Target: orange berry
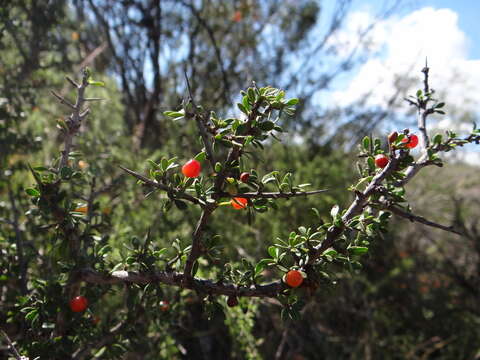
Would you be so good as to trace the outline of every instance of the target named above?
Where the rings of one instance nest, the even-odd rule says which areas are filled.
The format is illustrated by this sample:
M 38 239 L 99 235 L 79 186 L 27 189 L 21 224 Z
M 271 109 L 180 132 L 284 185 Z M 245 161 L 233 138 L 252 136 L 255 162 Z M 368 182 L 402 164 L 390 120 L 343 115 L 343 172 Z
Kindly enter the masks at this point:
M 87 308 L 88 304 L 88 300 L 83 296 L 78 296 L 70 300 L 69 304 L 72 311 L 75 312 L 82 312 Z
M 82 160 L 78 161 L 78 164 L 79 168 L 83 170 L 88 167 L 88 163 L 85 161 Z
M 88 206 L 80 206 L 82 207 L 77 207 L 74 211 L 74 212 L 78 212 L 86 214 L 88 211 Z
M 292 270 L 288 271 L 285 277 L 285 283 L 289 286 L 295 288 L 300 286 L 304 280 L 301 272 L 297 270 Z
M 243 209 L 244 209 L 247 207 L 248 199 L 239 197 L 234 197 L 230 202 L 233 208 L 238 210 Z
M 169 310 L 170 304 L 169 306 L 169 301 L 165 300 L 161 300 L 159 304 L 160 308 L 161 311 L 165 312 Z
M 192 159 L 188 161 L 188 162 L 184 164 L 182 168 L 182 172 L 186 177 L 193 178 L 198 177 L 201 171 L 201 166 L 200 162 L 194 159 Z
M 389 158 L 385 155 L 383 154 L 379 154 L 375 156 L 375 165 L 380 168 L 385 168 L 389 162 Z
M 235 11 L 233 16 L 232 19 L 233 21 L 238 23 L 239 22 L 242 20 L 242 15 L 241 11 L 237 10 L 238 11 Z
M 411 149 L 415 148 L 418 144 L 419 140 L 417 135 L 413 134 L 411 134 L 402 139 L 402 143 L 404 143 L 407 147 Z

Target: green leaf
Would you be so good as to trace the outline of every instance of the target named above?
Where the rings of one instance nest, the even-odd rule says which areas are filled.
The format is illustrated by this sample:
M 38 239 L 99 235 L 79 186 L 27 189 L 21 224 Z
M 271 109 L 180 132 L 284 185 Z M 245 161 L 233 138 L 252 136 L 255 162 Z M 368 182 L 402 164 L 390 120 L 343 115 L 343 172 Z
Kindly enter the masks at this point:
M 436 106 L 435 104 L 435 108 L 439 109 L 440 108 L 444 107 L 445 105 L 445 103 L 443 102 L 438 103 Z
M 295 98 L 291 98 L 293 99 L 288 100 L 286 104 L 288 106 L 290 106 L 295 105 L 299 103 L 299 99 Z
M 60 177 L 63 179 L 68 179 L 71 175 L 73 173 L 73 169 L 67 166 L 64 166 L 60 171 Z
M 436 144 L 441 144 L 442 140 L 442 135 L 440 134 L 436 134 L 433 139 L 433 143 Z
M 276 124 L 271 121 L 266 121 L 259 123 L 258 126 L 262 131 L 270 131 L 274 129 L 275 125 Z
M 370 138 L 367 136 L 365 136 L 362 141 L 362 143 L 364 150 L 368 152 L 370 149 Z
M 172 118 L 176 120 L 178 120 L 184 117 L 185 113 L 184 114 L 184 110 L 180 110 L 182 111 L 165 111 L 163 114 L 168 117 Z
M 215 165 L 215 171 L 218 173 L 222 171 L 222 164 L 219 162 L 218 161 Z
M 40 192 L 37 190 L 33 188 L 27 188 L 25 191 L 29 196 L 36 197 L 40 196 Z
M 248 111 L 242 103 L 237 103 L 237 105 L 240 110 L 241 111 L 246 114 L 248 114 Z
M 373 157 L 369 156 L 367 159 L 367 162 L 370 170 L 374 170 L 375 168 L 375 161 Z
M 268 252 L 271 257 L 275 259 L 279 257 L 278 256 L 280 250 L 274 246 L 270 246 L 268 249 Z
M 94 358 L 98 358 L 102 357 L 105 352 L 108 349 L 106 348 L 108 347 L 104 346 L 94 354 Z
M 105 85 L 106 84 L 102 81 L 95 81 L 91 79 L 88 79 L 88 84 L 93 86 L 97 86 L 104 87 Z
M 355 246 L 350 246 L 348 249 L 349 252 L 353 255 L 360 255 L 364 254 L 368 252 L 368 248 L 367 247 Z
M 203 162 L 206 158 L 206 153 L 207 152 L 203 151 L 201 152 L 194 157 L 194 159 L 200 162 Z
M 38 318 L 38 311 L 39 310 L 35 309 L 31 311 L 25 315 L 25 319 L 28 321 L 33 321 L 37 316 Z

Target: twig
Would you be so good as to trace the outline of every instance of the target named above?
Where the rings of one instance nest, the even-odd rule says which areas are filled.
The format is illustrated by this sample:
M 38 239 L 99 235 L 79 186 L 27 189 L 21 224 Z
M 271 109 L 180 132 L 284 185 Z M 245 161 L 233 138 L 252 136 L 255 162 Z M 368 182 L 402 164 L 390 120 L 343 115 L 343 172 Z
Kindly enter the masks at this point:
M 119 165 L 120 168 L 129 174 L 133 176 L 142 181 L 148 185 L 155 187 L 161 190 L 175 194 L 177 198 L 183 199 L 191 202 L 195 204 L 204 205 L 198 198 L 177 190 L 165 185 L 152 180 L 136 172 L 124 167 Z
M 0 331 L 6 340 L 13 354 L 17 360 L 22 360 L 26 358 L 22 357 L 13 344 L 7 333 L 2 329 L 0 329 Z
M 431 109 L 428 109 L 428 104 L 429 94 L 430 90 L 428 80 L 429 72 L 429 68 L 426 59 L 425 66 L 422 70 L 422 72 L 424 75 L 424 96 L 427 98 L 423 100 L 419 100 L 418 112 L 417 121 L 421 139 L 420 143 L 423 151 L 426 152 L 429 147 L 429 140 L 426 127 L 426 120 L 428 116 L 432 113 Z
M 451 226 L 445 226 L 428 220 L 423 217 L 407 212 L 396 206 L 386 206 L 385 209 L 390 211 L 396 215 L 407 219 L 412 222 L 416 222 L 421 223 L 425 225 L 443 230 L 449 232 L 462 236 L 463 234 L 455 229 Z
M 67 126 L 67 130 L 64 132 L 65 136 L 64 143 L 64 147 L 59 165 L 58 170 L 59 171 L 68 164 L 68 158 L 73 142 L 73 138 L 79 130 L 81 125 L 82 120 L 88 115 L 89 109 L 82 111 L 82 108 L 85 101 L 84 94 L 85 90 L 88 85 L 88 74 L 86 70 L 84 70 L 81 84 L 78 86 L 76 86 L 77 92 L 77 97 L 75 105 L 68 104 L 69 107 L 72 107 L 73 111 L 69 118 L 66 122 Z M 66 100 L 53 91 L 52 92 L 63 104 L 62 98 L 64 102 Z M 71 84 L 76 84 L 72 79 Z
M 201 288 L 208 294 L 217 295 L 235 295 L 239 297 L 276 297 L 279 293 L 288 287 L 280 281 L 273 282 L 265 285 L 243 286 L 239 287 L 233 284 L 227 284 L 200 279 L 192 277 L 189 281 L 184 281 L 185 277 L 183 273 L 160 271 L 148 273 L 126 272 L 128 271 L 113 272 L 111 275 L 103 274 L 88 268 L 79 270 L 78 277 L 79 281 L 85 281 L 89 283 L 102 285 L 111 284 L 133 283 L 138 284 L 159 283 L 193 290 Z
M 23 239 L 19 224 L 19 212 L 16 203 L 15 196 L 12 189 L 10 182 L 8 180 L 7 184 L 10 203 L 11 203 L 13 219 L 10 222 L 14 229 L 18 260 L 19 262 L 20 287 L 23 295 L 27 294 L 27 267 L 28 265 L 25 260 L 24 253 Z
M 342 217 L 342 221 L 344 225 L 355 216 L 361 213 L 370 196 L 375 192 L 378 187 L 389 174 L 395 170 L 400 159 L 405 154 L 401 151 L 399 154 L 392 158 L 386 167 L 379 173 L 375 176 L 364 191 L 356 194 L 356 198 L 355 199 Z M 311 252 L 308 264 L 313 264 L 318 257 L 327 249 L 332 246 L 337 239 L 343 232 L 344 228 L 332 226 L 328 231 L 323 242 L 319 245 L 311 250 Z
M 329 189 L 322 189 L 320 190 L 307 191 L 289 192 L 256 192 L 240 193 L 232 195 L 232 194 L 226 192 L 222 192 L 219 196 L 224 197 L 240 197 L 254 199 L 261 199 L 259 198 L 272 199 L 285 198 L 287 199 L 293 197 L 307 196 L 314 195 L 329 191 Z
M 212 143 L 208 135 L 206 130 L 203 115 L 199 114 L 195 103 L 193 97 L 188 77 L 185 71 L 185 76 L 187 87 L 189 94 L 190 100 L 194 108 L 194 117 L 205 147 L 206 154 L 212 168 L 212 171 L 215 171 L 215 164 L 216 162 L 213 154 L 213 150 Z
M 65 105 L 71 109 L 75 110 L 75 106 L 70 102 L 67 100 L 62 96 L 56 93 L 55 91 L 51 90 L 51 94 L 55 96 L 60 102 L 60 103 Z
M 191 272 L 194 264 L 201 254 L 201 249 L 200 245 L 202 233 L 204 228 L 208 221 L 210 216 L 216 207 L 209 204 L 202 212 L 201 216 L 197 223 L 195 230 L 192 236 L 192 247 L 186 262 L 184 270 L 184 276 L 186 281 L 189 282 L 192 280 L 192 276 Z

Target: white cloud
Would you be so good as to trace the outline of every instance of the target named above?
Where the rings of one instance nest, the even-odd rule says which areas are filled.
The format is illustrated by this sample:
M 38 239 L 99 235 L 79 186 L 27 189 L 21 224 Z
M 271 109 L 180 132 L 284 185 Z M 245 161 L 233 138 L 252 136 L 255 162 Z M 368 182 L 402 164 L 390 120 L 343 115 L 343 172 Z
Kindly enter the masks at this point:
M 346 88 L 335 91 L 332 96 L 337 104 L 348 105 L 362 98 L 374 89 L 376 89 L 366 104 L 374 106 L 386 106 L 388 100 L 394 94 L 398 81 L 409 80 L 409 86 L 403 95 L 414 93 L 417 88 L 421 87 L 422 76 L 420 72 L 427 56 L 430 69 L 430 78 L 432 87 L 446 92 L 446 102 L 467 111 L 476 111 L 480 102 L 480 60 L 468 60 L 468 39 L 458 26 L 458 15 L 450 9 L 436 9 L 428 7 L 416 11 L 401 18 L 393 18 L 380 22 L 371 32 L 367 38 L 372 50 L 383 49 L 379 55 L 372 58 L 360 67 L 359 71 Z M 345 39 L 358 39 L 359 29 L 364 29 L 373 18 L 363 11 L 351 15 L 348 21 L 352 21 L 335 40 L 347 48 L 348 43 Z
M 388 102 L 398 89 L 398 84 L 402 89 L 396 105 L 401 113 L 406 113 L 410 108 L 403 98 L 414 94 L 416 90 L 423 87 L 423 77 L 421 71 L 427 57 L 430 70 L 430 86 L 438 91 L 436 97 L 447 103 L 445 109 L 449 116 L 437 123 L 431 122 L 438 130 L 449 128 L 459 131 L 471 129 L 471 123 L 466 125 L 465 121 L 471 121 L 473 115 L 477 117 L 480 113 L 480 59 L 468 59 L 468 39 L 464 32 L 458 27 L 458 14 L 450 9 L 436 9 L 428 7 L 413 12 L 402 17 L 392 17 L 377 24 L 368 35 L 369 49 L 377 53 L 360 67 L 350 82 L 346 83 L 345 87 L 332 92 L 331 99 L 337 105 L 344 106 L 352 104 L 370 94 L 365 106 L 388 107 Z M 346 52 L 354 46 L 359 34 L 373 18 L 364 11 L 350 14 L 350 24 L 333 40 L 345 48 Z M 478 164 L 479 153 L 468 153 L 464 154 L 464 160 Z

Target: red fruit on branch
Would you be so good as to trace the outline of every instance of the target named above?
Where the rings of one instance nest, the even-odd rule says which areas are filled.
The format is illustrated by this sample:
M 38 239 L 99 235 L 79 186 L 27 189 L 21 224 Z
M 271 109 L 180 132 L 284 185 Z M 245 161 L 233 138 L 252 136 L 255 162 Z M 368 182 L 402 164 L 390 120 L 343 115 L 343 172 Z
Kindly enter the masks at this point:
M 382 168 L 386 167 L 389 162 L 389 157 L 384 154 L 379 154 L 375 156 L 375 165 L 380 168 Z
M 243 172 L 240 176 L 240 181 L 244 183 L 247 183 L 249 179 L 250 175 L 248 172 Z
M 193 178 L 198 177 L 201 171 L 201 166 L 200 162 L 194 159 L 192 159 L 188 161 L 188 162 L 184 164 L 182 168 L 182 172 L 186 177 Z
M 415 148 L 418 144 L 419 140 L 418 141 L 418 136 L 414 134 L 410 134 L 412 135 L 407 135 L 406 137 L 402 139 L 402 143 L 404 143 L 407 147 L 411 149 Z
M 85 311 L 88 305 L 88 300 L 83 296 L 78 296 L 70 300 L 69 304 L 72 311 L 75 312 L 81 312 Z
M 230 307 L 234 307 L 238 305 L 238 300 L 236 296 L 229 296 L 227 301 L 227 305 Z
M 235 197 L 230 202 L 233 208 L 239 210 L 241 209 L 245 209 L 247 206 L 248 201 L 246 198 L 236 197 Z
M 288 271 L 285 277 L 285 283 L 289 286 L 293 288 L 299 287 L 303 282 L 303 276 L 301 272 L 297 270 L 291 270 L 289 271 Z
M 388 135 L 388 140 L 389 144 L 391 144 L 397 139 L 398 135 L 399 134 L 395 131 L 394 131 Z
M 168 311 L 170 306 L 169 301 L 165 300 L 161 300 L 159 304 L 160 310 L 164 312 Z

